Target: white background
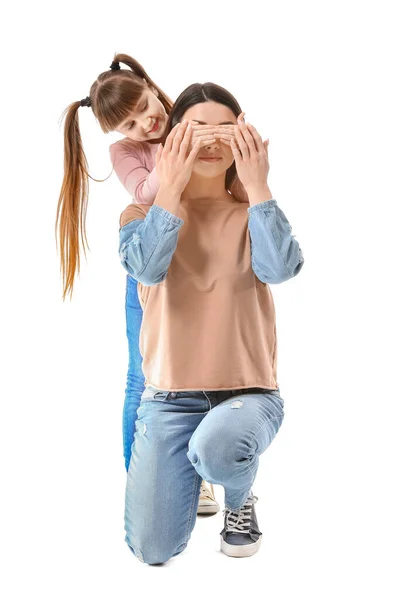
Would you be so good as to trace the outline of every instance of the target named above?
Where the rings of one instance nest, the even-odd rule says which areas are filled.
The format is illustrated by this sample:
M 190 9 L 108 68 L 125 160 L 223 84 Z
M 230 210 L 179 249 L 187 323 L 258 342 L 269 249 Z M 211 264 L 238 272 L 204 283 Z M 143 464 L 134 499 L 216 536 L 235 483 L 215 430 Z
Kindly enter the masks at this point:
M 2 366 L 1 387 L 1 566 L 3 599 L 39 597 L 43 599 L 214 598 L 325 599 L 398 598 L 399 534 L 399 479 L 398 294 L 399 112 L 398 23 L 394 15 L 395 2 L 315 2 L 197 2 L 71 2 L 65 3 L 20 3 L 9 9 L 2 36 L 1 319 Z M 261 459 L 254 492 L 260 498 L 256 508 L 263 539 L 260 551 L 252 558 L 236 560 L 219 553 L 219 533 L 223 526 L 222 513 L 198 520 L 187 550 L 160 568 L 141 564 L 124 543 L 123 513 L 125 481 L 121 424 L 128 354 L 125 333 L 125 273 L 118 259 L 118 218 L 131 199 L 114 174 L 104 183 L 91 182 L 88 221 L 89 254 L 76 285 L 73 300 L 63 303 L 54 232 L 55 212 L 63 174 L 63 137 L 59 118 L 67 104 L 85 97 L 98 74 L 109 68 L 115 51 L 133 55 L 172 99 L 193 82 L 214 81 L 230 90 L 264 139 L 270 137 L 270 187 L 303 249 L 306 264 L 298 277 L 271 289 L 275 298 L 278 338 L 278 377 L 286 413 L 281 431 Z M 92 177 L 103 180 L 110 172 L 108 146 L 121 136 L 103 134 L 89 108 L 79 109 L 83 141 Z M 216 486 L 218 500 L 223 508 L 223 488 Z

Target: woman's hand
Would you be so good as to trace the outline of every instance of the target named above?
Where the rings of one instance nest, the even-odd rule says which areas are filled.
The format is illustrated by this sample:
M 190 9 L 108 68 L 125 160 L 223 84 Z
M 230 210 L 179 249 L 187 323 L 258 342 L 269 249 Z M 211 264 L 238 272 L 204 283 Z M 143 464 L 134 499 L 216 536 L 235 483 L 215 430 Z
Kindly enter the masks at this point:
M 194 162 L 199 151 L 202 146 L 211 142 L 203 137 L 205 136 L 199 136 L 191 147 L 192 131 L 191 126 L 187 121 L 183 121 L 175 126 L 166 138 L 164 147 L 160 144 L 155 156 L 156 166 L 156 170 L 160 180 L 160 187 L 167 188 L 176 193 L 182 193 L 190 179 Z
M 269 171 L 268 150 L 269 140 L 263 141 L 256 129 L 252 125 L 244 123 L 238 117 L 238 125 L 234 127 L 234 136 L 230 142 L 236 165 L 237 174 L 243 186 L 247 193 L 266 189 L 267 184 L 267 179 Z

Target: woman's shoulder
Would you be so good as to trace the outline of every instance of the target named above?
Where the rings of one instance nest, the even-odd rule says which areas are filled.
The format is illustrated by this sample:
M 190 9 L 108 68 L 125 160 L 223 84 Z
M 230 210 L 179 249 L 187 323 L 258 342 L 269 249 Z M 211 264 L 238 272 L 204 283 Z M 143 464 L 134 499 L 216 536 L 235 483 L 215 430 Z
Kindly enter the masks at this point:
M 120 215 L 120 227 L 123 227 L 129 223 L 137 219 L 144 219 L 152 205 L 138 204 L 130 203 Z

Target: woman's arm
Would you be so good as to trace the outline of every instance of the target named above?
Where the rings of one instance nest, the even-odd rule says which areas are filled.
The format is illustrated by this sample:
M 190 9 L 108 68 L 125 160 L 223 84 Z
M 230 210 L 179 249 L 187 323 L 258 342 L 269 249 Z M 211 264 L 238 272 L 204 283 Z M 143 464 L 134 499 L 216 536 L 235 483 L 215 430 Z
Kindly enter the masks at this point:
M 140 148 L 138 143 L 135 147 L 127 143 L 116 142 L 110 146 L 110 155 L 113 166 L 118 178 L 132 197 L 134 203 L 141 204 L 151 205 L 154 201 L 160 186 L 160 181 L 155 167 L 150 171 L 146 168 L 144 158 L 144 150 Z
M 271 199 L 248 207 L 249 218 L 248 225 L 251 242 L 251 257 L 253 270 L 258 279 L 264 283 L 276 284 L 281 283 L 297 275 L 303 267 L 304 259 L 299 243 L 291 233 L 292 228 L 283 212 L 279 207 L 275 199 Z
M 158 205 L 153 204 L 148 211 L 144 219 L 136 217 L 143 216 L 143 210 L 139 206 L 131 205 L 122 213 L 120 221 L 120 231 L 119 252 L 122 265 L 133 277 L 143 284 L 149 286 L 158 284 L 165 279 L 174 253 L 177 246 L 179 230 L 185 221 Z

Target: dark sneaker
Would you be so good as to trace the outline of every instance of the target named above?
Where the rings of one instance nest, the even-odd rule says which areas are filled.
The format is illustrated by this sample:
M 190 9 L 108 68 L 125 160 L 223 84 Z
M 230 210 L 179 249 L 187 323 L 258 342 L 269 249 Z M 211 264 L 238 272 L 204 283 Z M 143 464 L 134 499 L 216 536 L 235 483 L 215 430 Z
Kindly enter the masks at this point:
M 258 497 L 253 495 L 251 490 L 248 497 L 242 508 L 237 511 L 232 511 L 228 509 L 224 508 L 224 527 L 220 534 L 221 542 L 221 551 L 227 555 L 233 557 L 246 557 L 255 554 L 258 550 L 261 544 L 262 534 L 258 527 L 254 504 L 258 501 Z
M 208 514 L 215 514 L 221 509 L 215 497 L 213 485 L 209 483 L 210 487 L 209 489 L 204 479 L 201 484 L 200 494 L 197 515 Z

